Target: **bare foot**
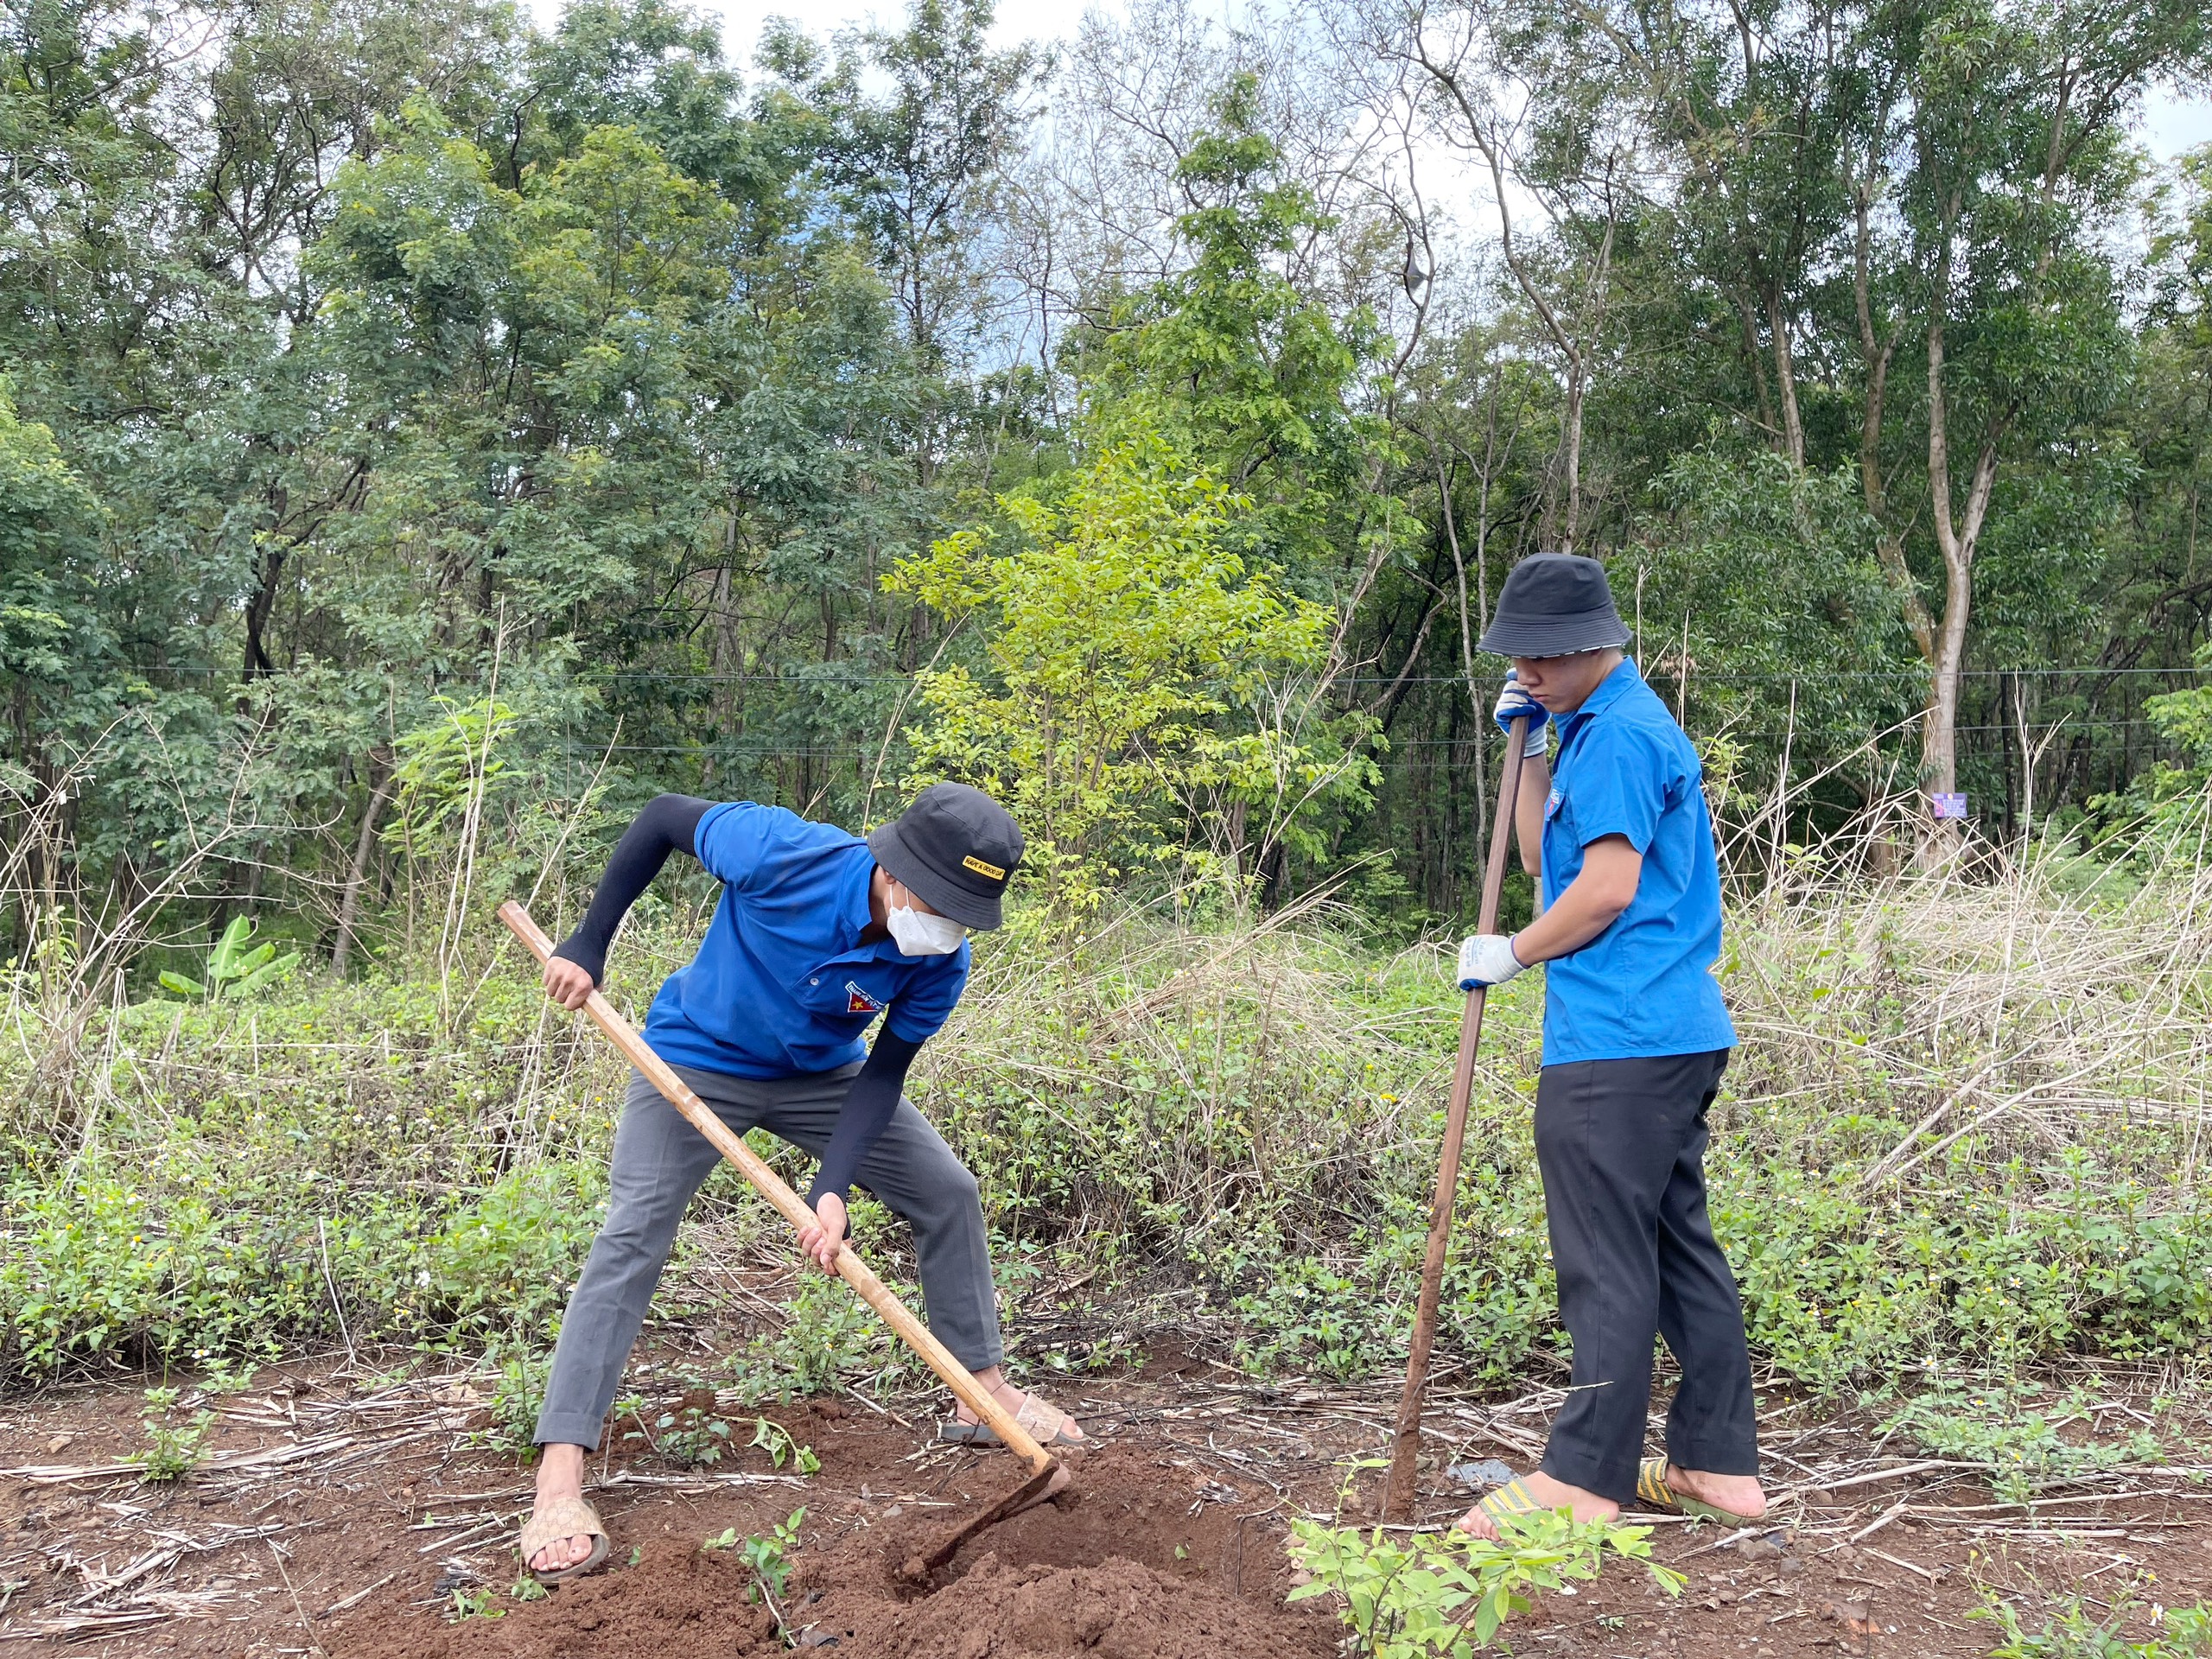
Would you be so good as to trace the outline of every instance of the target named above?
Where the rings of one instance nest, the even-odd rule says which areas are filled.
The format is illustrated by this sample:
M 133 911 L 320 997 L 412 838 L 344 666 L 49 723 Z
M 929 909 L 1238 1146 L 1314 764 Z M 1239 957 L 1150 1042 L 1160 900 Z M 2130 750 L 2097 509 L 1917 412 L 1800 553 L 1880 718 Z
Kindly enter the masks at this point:
M 1752 1521 L 1764 1517 L 1767 1510 L 1767 1500 L 1757 1477 L 1725 1475 L 1685 1469 L 1670 1462 L 1664 1475 L 1668 1484 L 1676 1494 L 1690 1497 Z
M 993 1367 L 976 1373 L 976 1379 L 988 1389 L 995 1401 L 1011 1414 L 1019 1411 L 1027 1395 L 1007 1382 L 1000 1367 Z M 956 1406 L 956 1420 L 964 1424 L 974 1424 L 979 1418 L 963 1402 Z M 1079 1443 L 1088 1439 L 1072 1418 L 1069 1418 L 1064 1432 Z
M 1522 1478 L 1522 1484 L 1543 1509 L 1569 1508 L 1575 1521 L 1611 1520 L 1619 1516 L 1620 1504 L 1590 1491 L 1563 1483 L 1539 1471 Z M 1458 1521 L 1457 1528 L 1481 1540 L 1497 1541 L 1500 1535 L 1497 1527 L 1478 1504 Z
M 581 1497 L 585 1448 L 573 1444 L 553 1443 L 543 1446 L 537 1474 L 534 1513 L 541 1512 L 560 1500 Z M 561 1538 L 540 1549 L 525 1565 L 534 1573 L 562 1570 L 582 1563 L 591 1554 L 592 1541 L 588 1536 L 577 1535 Z

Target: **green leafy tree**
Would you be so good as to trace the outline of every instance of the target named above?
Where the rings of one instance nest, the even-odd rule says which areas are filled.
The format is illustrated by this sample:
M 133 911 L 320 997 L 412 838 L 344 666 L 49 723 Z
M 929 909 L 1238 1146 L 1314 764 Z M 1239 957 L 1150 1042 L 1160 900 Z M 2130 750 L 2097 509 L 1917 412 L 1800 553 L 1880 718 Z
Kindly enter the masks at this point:
M 1116 302 L 1103 325 L 1077 337 L 1070 361 L 1083 378 L 1091 423 L 1110 435 L 1122 421 L 1155 429 L 1249 501 L 1232 533 L 1308 592 L 1326 592 L 1341 573 L 1359 571 L 1370 550 L 1389 548 L 1380 484 L 1394 439 L 1370 397 L 1382 340 L 1372 312 L 1358 307 L 1342 317 L 1294 282 L 1287 269 L 1300 241 L 1335 229 L 1303 183 L 1282 176 L 1281 147 L 1261 124 L 1256 79 L 1237 75 L 1215 99 L 1213 125 L 1198 137 L 1177 168 L 1177 179 L 1194 205 L 1177 226 L 1192 255 L 1184 271 Z
M 17 766 L 47 761 L 45 741 L 59 696 L 87 690 L 109 642 L 93 587 L 100 569 L 101 509 L 94 494 L 65 462 L 48 427 L 18 420 L 5 379 L 0 379 L 0 691 L 12 729 L 11 748 Z M 29 787 L 29 775 L 20 772 L 12 794 Z
M 964 360 L 989 322 L 988 245 L 1003 219 L 1005 180 L 1034 112 L 1027 99 L 1049 60 L 1033 45 L 994 49 L 987 41 L 995 10 L 993 0 L 912 0 L 901 30 L 871 27 L 840 40 L 840 55 L 833 67 L 811 43 L 787 27 L 771 34 L 766 58 L 794 94 L 817 107 L 830 124 L 818 156 L 820 168 L 871 245 L 892 286 L 911 347 L 932 368 Z
M 2167 3 L 2082 14 L 2062 9 L 2016 14 L 1969 0 L 1884 15 L 1869 35 L 1869 58 L 1897 102 L 1880 110 L 1853 166 L 1860 182 L 1855 245 L 1864 391 L 1861 464 L 1869 506 L 1887 532 L 1878 542 L 1929 679 L 1919 770 L 1929 790 L 1955 789 L 1958 699 L 1974 601 L 1974 571 L 2006 469 L 2054 455 L 2104 416 L 2129 366 L 2116 277 L 2099 225 L 2124 202 L 2130 172 L 2119 123 L 2152 78 L 2201 60 L 2208 34 L 2201 7 Z M 1926 394 L 1909 409 L 1914 488 L 1901 489 L 1887 371 L 1897 353 L 1917 346 Z M 1926 601 L 1907 550 L 1924 521 L 1941 603 Z M 1902 234 L 1885 239 L 1872 219 L 1885 198 L 1900 214 Z
M 1026 828 L 1052 914 L 1070 926 L 1093 912 L 1123 879 L 1201 855 L 1236 861 L 1249 839 L 1279 840 L 1332 795 L 1358 792 L 1372 781 L 1371 767 L 1351 753 L 1342 723 L 1303 729 L 1281 717 L 1289 680 L 1318 669 L 1328 652 L 1330 611 L 1294 595 L 1229 549 L 1225 531 L 1244 504 L 1156 433 L 1136 428 L 1109 442 L 1052 498 L 1001 497 L 1007 531 L 966 529 L 937 543 L 927 558 L 902 562 L 888 582 L 942 614 L 978 626 L 980 671 L 958 664 L 921 675 L 919 696 L 929 717 L 910 736 L 920 775 L 972 780 L 1003 799 Z

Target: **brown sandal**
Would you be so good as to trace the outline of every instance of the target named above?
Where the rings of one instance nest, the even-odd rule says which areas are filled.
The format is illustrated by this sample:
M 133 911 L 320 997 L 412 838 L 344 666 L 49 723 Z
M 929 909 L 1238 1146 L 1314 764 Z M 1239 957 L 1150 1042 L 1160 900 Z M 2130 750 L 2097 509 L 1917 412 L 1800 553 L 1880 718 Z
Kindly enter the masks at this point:
M 1017 1425 L 1028 1431 L 1039 1445 L 1047 1448 L 1073 1448 L 1089 1446 L 1088 1438 L 1071 1432 L 1072 1419 L 1034 1394 L 1025 1392 L 1021 1404 L 1013 1415 Z M 941 1426 L 938 1437 L 941 1442 L 983 1446 L 1000 1446 L 1001 1439 L 987 1423 L 956 1421 Z
M 560 1499 L 541 1512 L 534 1513 L 521 1530 L 518 1544 L 524 1565 L 541 1584 L 550 1586 L 591 1571 L 607 1557 L 610 1544 L 603 1526 L 593 1506 L 581 1497 Z M 539 1552 L 563 1539 L 578 1535 L 588 1536 L 594 1541 L 591 1552 L 584 1560 L 564 1567 L 537 1570 L 529 1565 Z

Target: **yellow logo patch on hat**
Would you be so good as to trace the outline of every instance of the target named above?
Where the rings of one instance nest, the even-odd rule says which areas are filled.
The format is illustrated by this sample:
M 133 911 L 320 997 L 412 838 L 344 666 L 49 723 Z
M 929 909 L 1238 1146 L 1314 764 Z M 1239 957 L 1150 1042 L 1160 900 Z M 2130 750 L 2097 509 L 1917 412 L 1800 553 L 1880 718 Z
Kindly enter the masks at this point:
M 993 880 L 1004 880 L 1007 873 L 1005 869 L 971 855 L 964 857 L 962 861 L 963 867 Z

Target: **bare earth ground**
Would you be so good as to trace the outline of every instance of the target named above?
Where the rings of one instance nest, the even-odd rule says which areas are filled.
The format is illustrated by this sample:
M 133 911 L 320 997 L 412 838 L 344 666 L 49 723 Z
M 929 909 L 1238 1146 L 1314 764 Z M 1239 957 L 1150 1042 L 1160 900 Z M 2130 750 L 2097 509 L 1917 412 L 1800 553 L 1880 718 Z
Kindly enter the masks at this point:
M 700 1547 L 728 1529 L 758 1535 L 804 1503 L 803 1541 L 780 1613 L 798 1643 L 888 1659 L 1274 1659 L 1333 1655 L 1340 1627 L 1313 1602 L 1287 1608 L 1287 1517 L 1336 1513 L 1343 1459 L 1381 1449 L 1392 1392 L 1263 1385 L 1176 1351 L 1123 1375 L 1060 1382 L 1102 1444 L 1076 1464 L 1074 1493 L 988 1533 L 930 1587 L 903 1583 L 896 1568 L 963 1512 L 1020 1478 L 1010 1458 L 932 1446 L 931 1400 L 830 1399 L 769 1412 L 822 1458 L 813 1478 L 777 1472 L 757 1449 L 691 1471 L 629 1441 L 593 1464 L 594 1491 L 613 1540 L 611 1569 L 526 1604 L 515 1599 L 514 1530 L 530 1497 L 529 1471 L 482 1446 L 481 1379 L 429 1374 L 374 1389 L 346 1363 L 264 1370 L 248 1391 L 221 1397 L 209 1464 L 181 1484 L 142 1484 L 129 1461 L 143 1450 L 137 1389 L 62 1389 L 0 1405 L 0 1638 L 25 1651 L 209 1656 L 751 1656 L 785 1651 L 772 1611 L 747 1603 L 751 1574 L 735 1552 Z M 1766 1432 L 1774 1524 L 1754 1535 L 1662 1522 L 1657 1554 L 1690 1578 L 1671 1601 L 1624 1562 L 1575 1596 L 1554 1595 L 1512 1630 L 1516 1651 L 1598 1656 L 1984 1655 L 1994 1637 L 1967 1615 L 1993 1592 L 2034 1609 L 2063 1594 L 2177 1606 L 2212 1597 L 2212 1469 L 2120 1470 L 2049 1491 L 2034 1510 L 1998 1504 L 1968 1469 L 1870 1452 L 1861 1428 L 1770 1402 Z M 1446 1520 L 1469 1501 L 1445 1470 L 1465 1460 L 1497 1459 L 1524 1468 L 1559 1395 L 1489 1403 L 1437 1390 L 1429 1419 L 1435 1461 L 1424 1518 Z M 482 1596 L 498 1618 L 456 1618 L 455 1592 Z M 2115 1397 L 2113 1434 L 2138 1427 Z

